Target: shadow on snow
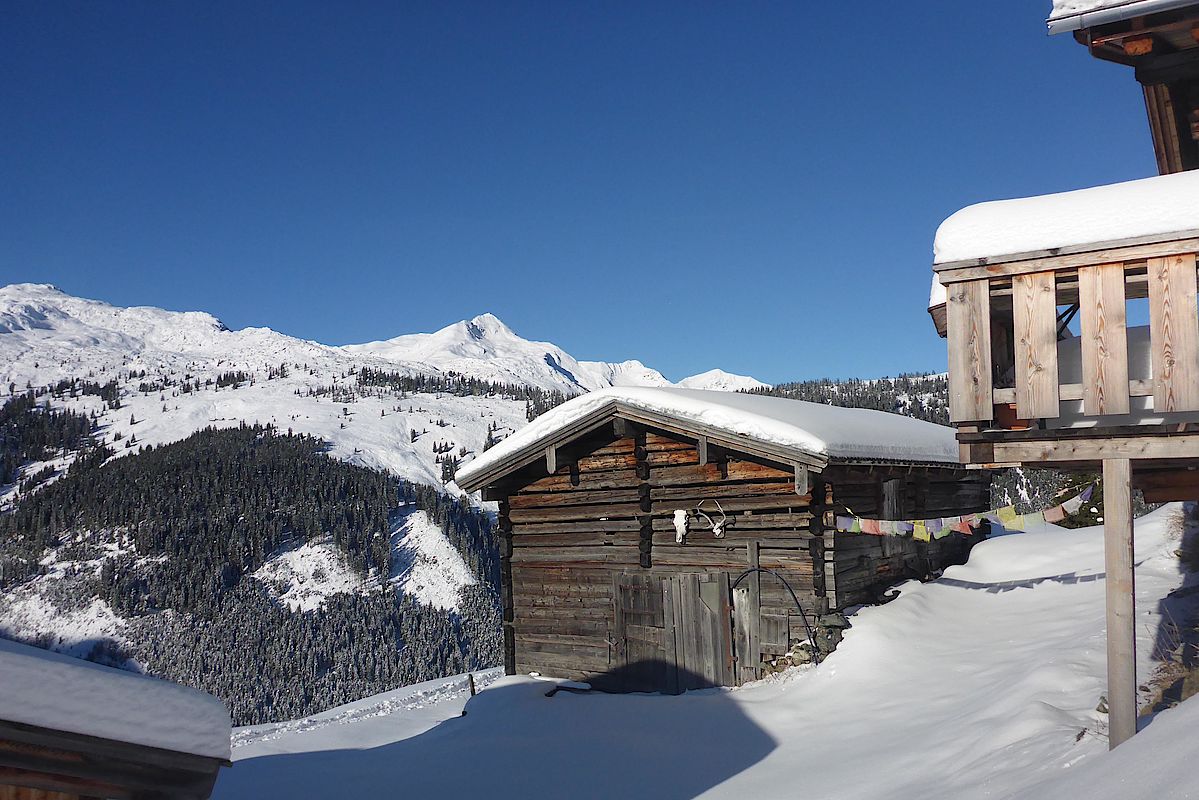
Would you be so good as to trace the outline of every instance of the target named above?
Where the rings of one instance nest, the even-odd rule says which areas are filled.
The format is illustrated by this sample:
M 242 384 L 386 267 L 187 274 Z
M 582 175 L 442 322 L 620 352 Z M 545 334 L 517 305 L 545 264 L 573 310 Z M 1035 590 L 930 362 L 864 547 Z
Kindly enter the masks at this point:
M 570 796 L 574 798 L 652 796 L 657 800 L 692 798 L 754 765 L 776 748 L 776 742 L 745 715 L 724 689 L 693 691 L 678 696 L 559 691 L 547 696 L 556 684 L 519 678 L 506 680 L 470 699 L 465 717 L 450 719 L 415 737 L 365 750 L 329 750 L 297 754 L 265 755 L 240 761 L 220 775 L 215 798 L 374 796 L 393 790 L 396 796 L 519 798 Z M 640 663 L 605 675 L 600 683 L 621 685 L 623 669 L 645 671 L 653 666 Z

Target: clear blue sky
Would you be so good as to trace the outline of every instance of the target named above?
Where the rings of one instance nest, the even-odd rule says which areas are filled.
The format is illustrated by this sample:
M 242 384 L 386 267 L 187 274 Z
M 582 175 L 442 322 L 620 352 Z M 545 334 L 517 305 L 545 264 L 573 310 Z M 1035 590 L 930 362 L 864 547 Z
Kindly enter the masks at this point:
M 945 352 L 925 314 L 932 236 L 941 219 L 967 203 L 1142 177 L 1155 172 L 1141 95 L 1130 71 L 1095 61 L 1068 37 L 1044 34 L 1049 0 L 783 3 L 547 2 L 535 3 L 8 2 L 0 29 L 0 283 L 36 280 L 113 303 L 211 311 L 232 327 L 260 325 L 336 345 L 423 331 L 490 310 L 526 337 L 554 341 L 581 359 L 640 359 L 675 378 L 715 366 L 773 381 L 822 376 L 867 376 L 945 367 Z

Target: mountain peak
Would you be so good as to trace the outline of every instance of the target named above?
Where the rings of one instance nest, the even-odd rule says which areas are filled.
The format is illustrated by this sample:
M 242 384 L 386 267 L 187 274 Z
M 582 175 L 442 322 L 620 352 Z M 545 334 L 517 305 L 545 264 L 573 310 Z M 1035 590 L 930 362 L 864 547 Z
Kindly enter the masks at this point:
M 502 334 L 515 336 L 514 332 L 505 323 L 492 313 L 486 312 L 462 323 L 471 337 L 476 340 L 485 338 L 489 335 Z

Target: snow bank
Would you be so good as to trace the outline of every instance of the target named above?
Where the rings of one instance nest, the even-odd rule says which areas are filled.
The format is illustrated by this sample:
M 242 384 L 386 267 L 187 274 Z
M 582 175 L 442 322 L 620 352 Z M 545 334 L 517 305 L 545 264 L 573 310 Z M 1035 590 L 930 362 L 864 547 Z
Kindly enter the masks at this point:
M 993 261 L 1005 256 L 1064 247 L 1086 245 L 1142 237 L 1162 236 L 1199 229 L 1199 172 L 1185 172 L 1097 187 L 1027 198 L 986 202 L 964 208 L 946 219 L 938 229 L 934 244 L 934 264 L 940 264 L 981 259 Z
M 1199 698 L 1192 698 L 1176 708 L 1159 714 L 1149 727 L 1111 753 L 1102 755 L 1063 772 L 1057 778 L 1038 785 L 1018 795 L 1023 800 L 1058 800 L 1063 797 L 1106 797 L 1151 798 L 1158 800 L 1194 800 L 1199 794 L 1195 773 L 1195 760 L 1199 752 L 1194 733 L 1199 727 Z
M 873 410 L 845 408 L 761 395 L 671 388 L 619 388 L 593 392 L 573 399 L 551 410 L 458 470 L 459 485 L 513 454 L 548 437 L 568 425 L 614 402 L 681 420 L 703 424 L 734 435 L 795 449 L 802 453 L 822 458 L 958 463 L 958 447 L 953 429 L 907 417 Z
M 223 705 L 208 694 L 161 680 L 110 668 L 0 638 L 0 719 L 187 753 L 225 759 L 230 756 L 230 715 Z

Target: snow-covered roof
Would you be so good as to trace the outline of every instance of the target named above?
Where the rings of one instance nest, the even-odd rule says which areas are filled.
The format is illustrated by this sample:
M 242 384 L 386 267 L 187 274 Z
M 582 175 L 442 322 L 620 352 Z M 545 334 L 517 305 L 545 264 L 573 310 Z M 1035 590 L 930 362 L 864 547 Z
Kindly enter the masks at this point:
M 852 409 L 762 395 L 669 388 L 636 387 L 601 390 L 579 396 L 546 413 L 458 470 L 456 480 L 462 488 L 475 489 L 499 466 L 526 451 L 535 452 L 554 443 L 560 433 L 591 417 L 599 420 L 609 413 L 617 416 L 621 410 L 641 411 L 675 421 L 684 429 L 701 429 L 725 434 L 733 441 L 763 444 L 780 451 L 791 451 L 796 459 L 825 463 L 829 460 L 958 464 L 959 455 L 954 429 L 904 416 L 866 409 Z
M 0 638 L 0 720 L 227 760 L 230 755 L 231 720 L 222 703 L 206 693 L 161 680 L 104 666 Z
M 1195 4 L 1195 0 L 1053 0 L 1053 7 L 1047 22 L 1050 33 L 1060 33 L 1067 32 L 1160 12 Z
M 989 263 L 1025 258 L 1067 248 L 1089 250 L 1124 244 L 1188 238 L 1199 234 L 1199 171 L 1190 171 L 1102 186 L 1027 198 L 986 202 L 966 207 L 946 219 L 937 230 L 934 246 L 934 264 L 940 266 L 964 262 Z

